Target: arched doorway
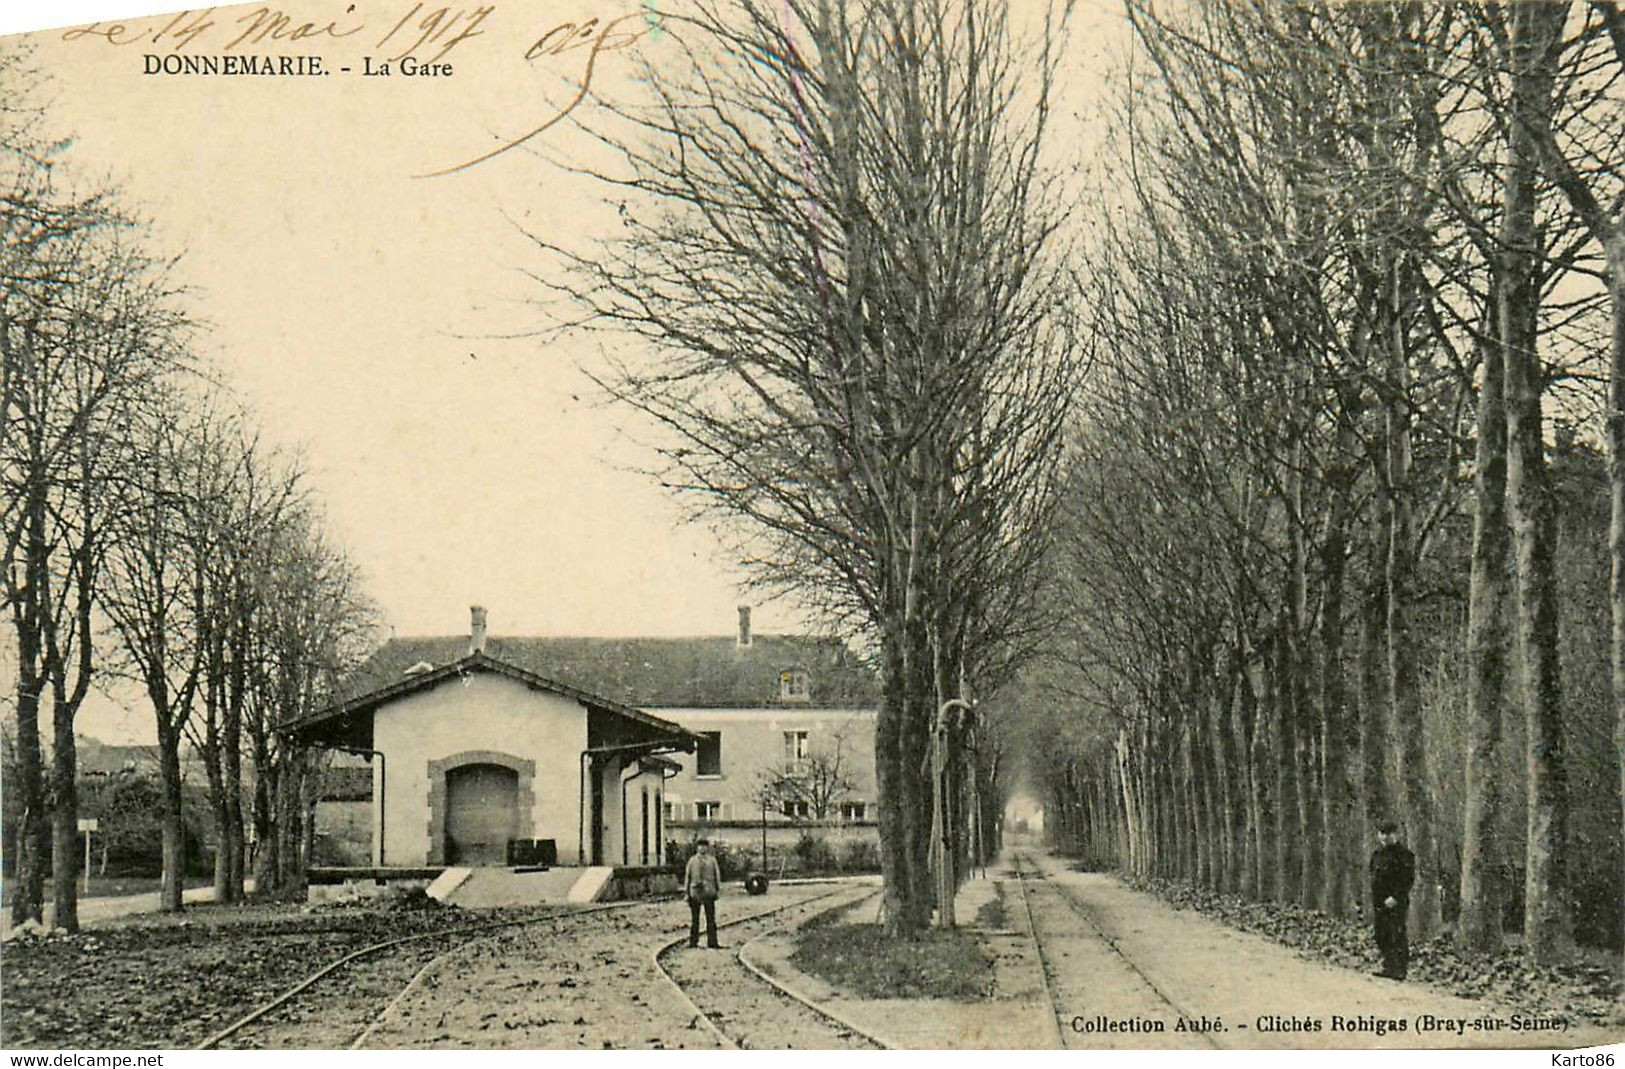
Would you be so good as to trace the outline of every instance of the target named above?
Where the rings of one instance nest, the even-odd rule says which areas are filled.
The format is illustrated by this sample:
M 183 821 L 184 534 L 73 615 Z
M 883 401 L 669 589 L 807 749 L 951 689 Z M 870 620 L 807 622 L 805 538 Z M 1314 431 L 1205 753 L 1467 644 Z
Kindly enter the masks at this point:
M 508 841 L 518 836 L 518 773 L 515 769 L 487 763 L 471 763 L 449 769 L 446 774 L 445 856 L 448 863 L 464 865 L 501 865 L 506 863 Z

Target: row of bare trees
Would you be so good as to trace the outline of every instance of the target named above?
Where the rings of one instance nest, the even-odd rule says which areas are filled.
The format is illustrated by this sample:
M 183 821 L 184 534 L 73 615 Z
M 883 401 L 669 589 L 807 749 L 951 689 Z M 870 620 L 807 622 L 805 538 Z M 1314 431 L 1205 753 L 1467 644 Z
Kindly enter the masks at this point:
M 298 878 L 303 756 L 287 751 L 274 729 L 281 720 L 310 711 L 368 624 L 354 571 L 326 537 L 300 467 L 261 443 L 250 419 L 202 373 L 192 355 L 200 330 L 168 261 L 153 252 L 154 237 L 111 190 L 76 176 L 66 145 L 53 139 L 25 53 L 0 52 L 0 385 L 0 477 L 4 483 L 4 601 L 15 642 L 15 768 L 21 827 L 11 909 L 16 921 L 40 920 L 49 877 L 57 925 L 76 928 L 77 818 L 75 719 L 91 689 L 137 685 L 154 711 L 163 801 L 164 904 L 179 909 L 183 876 L 183 751 L 189 744 L 205 771 L 216 844 L 215 888 L 220 902 L 241 899 L 250 837 L 260 886 L 269 891 Z M 49 717 L 49 745 L 40 726 Z
M 1563 954 L 1578 910 L 1613 911 L 1594 931 L 1617 931 L 1619 809 L 1587 809 L 1584 851 L 1575 851 L 1573 798 L 1619 790 L 1606 693 L 1595 663 L 1562 655 L 1602 629 L 1597 604 L 1569 584 L 1601 581 L 1601 479 L 1575 478 L 1582 507 L 1560 513 L 1563 465 L 1595 472 L 1603 425 L 1617 435 L 1619 411 L 1597 420 L 1598 353 L 1618 353 L 1618 265 L 1602 204 L 1621 195 L 1620 113 L 1604 106 L 1625 73 L 1615 6 L 1558 4 L 1198 5 L 1177 19 L 1131 4 L 1139 51 L 1156 74 L 1124 94 L 1118 145 L 1129 182 L 1102 232 L 1095 315 L 1117 349 L 1095 381 L 1072 469 L 1071 525 L 1058 594 L 1076 622 L 1061 653 L 1069 699 L 1096 709 L 1095 742 L 1047 766 L 1056 803 L 1083 850 L 1262 897 L 1287 898 L 1341 913 L 1358 908 L 1361 863 L 1376 818 L 1402 815 L 1420 866 L 1413 924 L 1430 934 L 1453 906 L 1462 943 L 1497 947 L 1508 903 L 1521 899 L 1524 937 L 1537 958 Z M 1615 537 L 1614 659 L 1625 630 Z M 1620 443 L 1609 441 L 1617 496 Z
M 933 875 L 931 743 L 939 707 L 992 689 L 1040 633 L 1030 605 L 1055 507 L 1060 444 L 1078 370 L 1069 266 L 1057 232 L 1065 213 L 1043 155 L 1056 53 L 1051 24 L 1012 27 L 1005 5 L 987 0 L 722 0 L 666 17 L 646 100 L 610 105 L 593 130 L 615 161 L 595 174 L 624 197 L 621 237 L 586 250 L 537 234 L 562 265 L 549 282 L 567 301 L 569 326 L 612 330 L 628 355 L 600 376 L 609 393 L 645 416 L 664 464 L 659 476 L 728 532 L 762 588 L 794 592 L 838 632 L 871 649 L 885 682 L 875 744 L 888 929 L 906 936 L 929 924 L 938 889 Z M 965 798 L 972 764 L 957 754 L 944 764 L 945 798 Z
M 1072 620 L 1049 681 L 1052 695 L 1093 724 L 1075 750 L 1039 763 L 1071 845 L 1101 858 L 1345 914 L 1359 908 L 1374 821 L 1401 815 L 1419 864 L 1412 925 L 1429 934 L 1451 915 L 1464 945 L 1497 948 L 1508 919 L 1538 959 L 1564 954 L 1580 913 L 1597 941 L 1618 935 L 1622 773 L 1614 730 L 1625 730 L 1625 589 L 1619 212 L 1625 185 L 1625 122 L 1616 102 L 1625 67 L 1625 26 L 1614 3 L 1195 4 L 1174 17 L 1131 1 L 1141 78 L 1123 92 L 1113 158 L 1127 179 L 1103 204 L 1092 312 L 1112 347 L 1090 389 L 1070 475 L 1069 528 L 1054 594 Z M 1611 566 L 1605 562 L 1606 486 L 1612 486 Z M 1612 570 L 1611 610 L 1593 594 Z

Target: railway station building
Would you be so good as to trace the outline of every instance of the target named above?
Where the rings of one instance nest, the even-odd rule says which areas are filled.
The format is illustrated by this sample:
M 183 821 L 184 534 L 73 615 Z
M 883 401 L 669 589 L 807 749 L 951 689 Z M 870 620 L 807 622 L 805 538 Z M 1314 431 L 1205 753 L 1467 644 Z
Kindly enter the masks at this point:
M 347 782 L 369 766 L 372 793 L 317 806 L 318 835 L 349 862 L 381 869 L 535 864 L 657 866 L 665 863 L 667 842 L 699 837 L 755 842 L 766 819 L 775 840 L 812 831 L 837 839 L 875 835 L 873 728 L 878 691 L 873 675 L 842 643 L 806 637 L 752 635 L 748 609 L 741 608 L 736 634 L 691 638 L 505 638 L 488 635 L 485 609 L 475 607 L 465 635 L 392 638 L 346 681 L 333 705 L 286 729 L 298 744 L 334 750 Z M 781 800 L 764 809 L 772 784 Z

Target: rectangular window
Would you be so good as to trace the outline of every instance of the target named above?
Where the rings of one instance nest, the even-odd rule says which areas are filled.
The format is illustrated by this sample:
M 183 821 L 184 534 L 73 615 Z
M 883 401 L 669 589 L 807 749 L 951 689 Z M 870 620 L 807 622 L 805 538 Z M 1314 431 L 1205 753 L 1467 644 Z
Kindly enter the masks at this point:
M 783 815 L 791 819 L 804 820 L 808 818 L 810 813 L 809 803 L 804 800 L 784 800 L 781 804 L 781 811 Z
M 809 732 L 803 731 L 784 731 L 784 763 L 786 772 L 792 773 L 801 772 L 808 755 Z
M 716 731 L 698 733 L 699 741 L 696 752 L 696 776 L 718 776 L 722 775 L 721 750 L 721 733 Z
M 843 821 L 852 822 L 863 821 L 866 817 L 866 802 L 842 802 L 840 808 L 840 816 Z
M 700 821 L 713 821 L 720 818 L 721 803 L 716 801 L 696 801 L 695 806 L 695 820 Z

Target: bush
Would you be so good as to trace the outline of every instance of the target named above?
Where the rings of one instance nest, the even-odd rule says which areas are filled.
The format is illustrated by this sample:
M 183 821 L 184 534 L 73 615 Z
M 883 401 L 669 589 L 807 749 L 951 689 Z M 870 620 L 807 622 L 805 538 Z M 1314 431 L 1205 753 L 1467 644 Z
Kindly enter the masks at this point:
M 834 851 L 826 840 L 804 832 L 794 846 L 793 850 L 803 872 L 810 874 L 817 873 L 828 873 L 836 870 L 836 860 Z
M 839 858 L 839 867 L 842 872 L 851 873 L 876 873 L 881 871 L 881 863 L 878 842 L 864 838 L 850 841 L 842 847 Z
M 712 839 L 711 845 L 713 855 L 717 860 L 722 879 L 726 881 L 741 879 L 750 872 L 756 871 L 758 856 L 747 848 Z M 696 851 L 697 839 L 685 842 L 668 841 L 666 854 L 669 864 L 681 874 L 689 859 Z

